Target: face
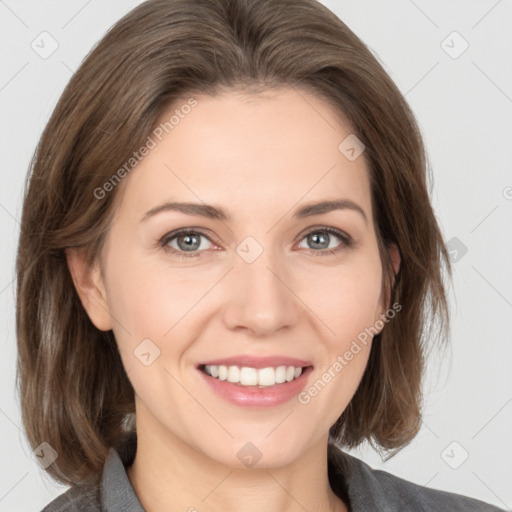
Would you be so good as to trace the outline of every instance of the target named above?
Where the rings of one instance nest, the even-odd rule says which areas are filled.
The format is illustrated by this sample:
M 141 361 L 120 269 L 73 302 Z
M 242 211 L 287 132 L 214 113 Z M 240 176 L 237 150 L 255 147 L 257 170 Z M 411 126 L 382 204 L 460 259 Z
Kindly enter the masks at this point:
M 371 338 L 356 351 L 353 343 L 364 330 L 375 325 L 386 308 L 381 303 L 382 269 L 372 217 L 369 177 L 363 155 L 351 161 L 337 148 L 352 130 L 322 99 L 290 89 L 281 89 L 248 96 L 231 91 L 215 97 L 195 96 L 197 105 L 161 138 L 123 182 L 115 217 L 102 254 L 102 272 L 95 277 L 100 294 L 95 302 L 103 307 L 87 306 L 92 320 L 100 329 L 112 328 L 129 378 L 135 390 L 138 428 L 149 428 L 163 442 L 179 442 L 218 461 L 239 468 L 243 463 L 239 450 L 261 452 L 260 468 L 288 464 L 322 440 L 350 401 L 363 375 L 371 346 Z M 345 200 L 337 209 L 307 206 Z M 161 117 L 166 121 L 180 104 Z M 189 203 L 188 207 L 171 206 L 177 203 Z

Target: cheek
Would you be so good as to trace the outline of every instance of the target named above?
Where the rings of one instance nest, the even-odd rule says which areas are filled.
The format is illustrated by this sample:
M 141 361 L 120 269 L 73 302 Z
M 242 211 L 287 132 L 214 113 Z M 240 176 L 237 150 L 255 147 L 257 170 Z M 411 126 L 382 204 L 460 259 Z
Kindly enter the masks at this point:
M 191 274 L 174 269 L 171 271 L 156 264 L 138 259 L 135 255 L 131 258 L 125 258 L 122 264 L 111 270 L 108 293 L 109 297 L 109 307 L 112 314 L 130 333 L 133 338 L 155 337 L 161 339 L 183 318 L 208 290 L 211 286 L 207 278 L 202 279 L 200 275 L 191 276 Z
M 321 325 L 324 354 L 316 370 L 315 377 L 310 384 L 299 396 L 299 402 L 305 406 L 307 410 L 326 419 L 327 424 L 332 425 L 349 403 L 357 389 L 366 368 L 372 345 L 372 336 L 380 313 L 381 277 L 380 259 L 367 257 L 358 264 L 317 274 L 314 287 L 304 286 L 304 293 L 308 294 L 305 301 L 322 321 Z
M 126 372 L 139 397 L 144 397 L 149 400 L 152 395 L 160 396 L 162 388 L 172 390 L 172 380 L 166 371 L 173 371 L 173 362 L 179 361 L 189 342 L 189 336 L 183 334 L 184 328 L 188 334 L 189 318 L 193 318 L 193 307 L 211 286 L 200 279 L 191 279 L 191 276 L 180 278 L 179 272 L 166 270 L 145 261 L 143 265 L 134 255 L 124 259 L 122 263 L 111 269 L 108 284 L 109 308 L 115 321 L 113 329 Z
M 316 273 L 313 280 L 313 287 L 311 278 L 303 286 L 302 296 L 304 301 L 324 323 L 329 334 L 325 339 L 331 339 L 333 344 L 341 348 L 365 329 L 374 325 L 381 310 L 381 284 L 382 276 L 380 262 L 378 256 L 370 254 L 359 258 L 352 264 L 323 270 Z

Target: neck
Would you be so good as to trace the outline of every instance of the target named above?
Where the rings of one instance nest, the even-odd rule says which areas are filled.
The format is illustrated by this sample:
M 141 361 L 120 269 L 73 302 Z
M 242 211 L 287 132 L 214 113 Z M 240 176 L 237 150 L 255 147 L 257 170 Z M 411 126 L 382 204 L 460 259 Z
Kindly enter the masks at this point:
M 127 474 L 144 509 L 148 512 L 167 512 L 172 509 L 192 512 L 238 510 L 249 512 L 303 512 L 308 509 L 323 512 L 347 512 L 347 508 L 341 499 L 334 493 L 329 484 L 327 458 L 327 436 L 288 465 L 268 468 L 234 468 L 218 462 L 195 450 L 167 431 L 165 436 L 155 435 L 155 428 L 145 429 L 143 425 L 137 425 L 137 450 L 133 464 L 127 470 Z

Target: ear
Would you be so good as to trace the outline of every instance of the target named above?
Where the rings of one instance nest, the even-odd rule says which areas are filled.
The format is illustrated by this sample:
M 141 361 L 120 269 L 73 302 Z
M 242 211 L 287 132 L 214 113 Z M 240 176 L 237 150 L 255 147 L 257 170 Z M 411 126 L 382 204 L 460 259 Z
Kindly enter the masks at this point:
M 395 276 L 398 274 L 400 267 L 401 260 L 400 253 L 398 246 L 394 243 L 392 243 L 388 249 L 392 260 L 395 274 Z
M 400 252 L 398 247 L 394 242 L 387 247 L 387 249 L 391 258 L 394 270 L 395 277 L 393 279 L 391 286 L 393 286 L 395 278 L 398 273 L 400 268 L 401 260 Z M 385 315 L 387 310 L 382 308 L 380 311 L 380 315 Z M 376 316 L 376 322 L 378 318 L 382 318 L 380 316 Z M 381 302 L 379 307 L 383 307 Z M 382 296 L 381 299 L 382 301 Z
M 392 261 L 394 271 L 394 275 L 390 284 L 392 288 L 396 280 L 396 277 L 400 269 L 401 259 L 400 252 L 398 247 L 396 243 L 391 243 L 387 248 L 390 257 Z
M 92 322 L 99 330 L 106 331 L 112 329 L 112 321 L 107 302 L 107 297 L 103 277 L 97 260 L 92 268 L 86 264 L 85 251 L 81 248 L 66 248 L 66 254 L 67 264 L 72 277 L 73 282 L 82 304 Z

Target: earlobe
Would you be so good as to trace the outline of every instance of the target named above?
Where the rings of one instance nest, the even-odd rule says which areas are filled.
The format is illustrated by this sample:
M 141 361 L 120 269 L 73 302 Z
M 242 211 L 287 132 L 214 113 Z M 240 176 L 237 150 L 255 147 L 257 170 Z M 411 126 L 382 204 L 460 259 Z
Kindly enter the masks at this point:
M 106 292 L 98 261 L 91 267 L 87 264 L 84 250 L 80 248 L 69 248 L 65 251 L 68 266 L 74 285 L 83 306 L 93 324 L 100 330 L 105 331 L 112 329 L 112 321 L 108 306 Z

